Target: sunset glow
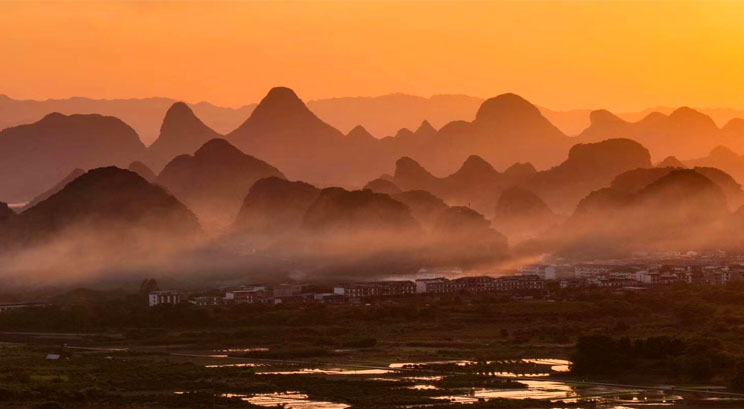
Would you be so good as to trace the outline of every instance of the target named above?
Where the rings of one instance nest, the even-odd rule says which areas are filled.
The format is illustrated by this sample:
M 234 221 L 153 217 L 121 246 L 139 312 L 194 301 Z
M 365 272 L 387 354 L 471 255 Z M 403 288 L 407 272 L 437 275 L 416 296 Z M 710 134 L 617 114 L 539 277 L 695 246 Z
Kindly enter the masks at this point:
M 256 102 L 273 86 L 285 84 L 307 99 L 347 96 L 371 96 L 397 92 L 425 95 L 458 93 L 486 97 L 513 91 L 536 103 L 556 109 L 603 107 L 613 110 L 634 110 L 658 105 L 744 108 L 744 2 L 513 1 L 471 2 L 307 1 L 275 2 L 84 2 L 3 2 L 0 6 L 1 47 L 0 92 L 15 98 L 45 99 L 78 96 L 113 98 L 161 96 L 233 106 Z

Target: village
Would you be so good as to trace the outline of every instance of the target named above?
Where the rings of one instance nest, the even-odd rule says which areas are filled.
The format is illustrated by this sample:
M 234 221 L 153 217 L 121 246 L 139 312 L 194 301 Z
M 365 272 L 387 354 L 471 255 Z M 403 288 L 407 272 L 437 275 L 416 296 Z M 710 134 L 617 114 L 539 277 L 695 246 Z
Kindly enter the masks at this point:
M 722 286 L 731 282 L 744 281 L 744 258 L 717 252 L 652 255 L 598 262 L 528 264 L 511 271 L 502 271 L 489 274 L 471 274 L 460 269 L 422 270 L 407 279 L 393 278 L 384 280 L 329 283 L 302 282 L 278 283 L 254 283 L 209 290 L 192 290 L 160 288 L 154 279 L 145 279 L 139 293 L 145 296 L 150 307 L 187 303 L 199 307 L 224 306 L 239 304 L 284 304 L 315 303 L 338 304 L 365 304 L 390 301 L 400 297 L 422 297 L 449 294 L 497 294 L 519 299 L 550 298 L 552 292 L 594 288 L 604 288 L 619 291 L 643 291 L 653 286 L 681 284 L 700 286 Z M 0 303 L 0 313 L 15 309 L 48 306 L 54 302 L 34 300 L 24 302 Z
M 359 304 L 399 297 L 461 293 L 466 294 L 495 293 L 528 299 L 547 296 L 552 290 L 566 290 L 588 288 L 608 288 L 620 291 L 643 291 L 651 286 L 679 284 L 696 285 L 723 286 L 730 282 L 744 281 L 744 261 L 738 258 L 724 257 L 717 253 L 705 254 L 695 253 L 657 259 L 626 259 L 603 263 L 549 264 L 531 264 L 523 266 L 512 272 L 489 275 L 465 275 L 458 269 L 460 277 L 450 278 L 443 276 L 414 278 L 407 280 L 388 280 L 338 283 L 333 285 L 319 285 L 306 283 L 252 284 L 226 289 L 222 295 L 203 295 L 172 290 L 155 290 L 148 294 L 149 306 L 187 302 L 200 306 L 208 306 L 253 303 L 306 303 L 310 302 Z

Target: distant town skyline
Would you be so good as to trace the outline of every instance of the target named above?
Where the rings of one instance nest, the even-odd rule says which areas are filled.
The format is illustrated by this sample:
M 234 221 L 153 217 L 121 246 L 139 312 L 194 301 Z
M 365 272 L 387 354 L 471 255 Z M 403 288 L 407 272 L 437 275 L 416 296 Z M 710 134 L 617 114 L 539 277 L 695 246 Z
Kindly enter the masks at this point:
M 64 2 L 8 2 L 0 5 L 0 24 L 5 28 L 0 44 L 4 62 L 0 67 L 0 93 L 24 100 L 81 96 L 95 98 L 136 98 L 158 96 L 235 107 L 258 101 L 272 86 L 283 85 L 294 89 L 307 100 L 351 96 L 375 96 L 398 92 L 415 95 L 462 94 L 485 98 L 512 91 L 538 104 L 560 110 L 603 107 L 615 111 L 631 111 L 655 106 L 744 107 L 744 49 L 738 46 L 744 39 L 744 2 L 658 2 L 374 2 Z

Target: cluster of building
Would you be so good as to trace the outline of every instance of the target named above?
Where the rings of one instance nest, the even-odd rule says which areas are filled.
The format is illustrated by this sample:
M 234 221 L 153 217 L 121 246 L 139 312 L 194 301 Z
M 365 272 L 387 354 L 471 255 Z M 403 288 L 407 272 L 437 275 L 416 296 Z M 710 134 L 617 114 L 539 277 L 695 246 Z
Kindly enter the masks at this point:
M 169 290 L 159 290 L 150 292 L 148 301 L 150 306 L 162 304 L 178 304 L 182 302 L 188 302 L 200 306 L 264 303 L 279 303 L 287 301 L 301 301 L 314 300 L 323 301 L 328 297 L 332 297 L 333 293 L 325 293 L 308 290 L 309 285 L 301 284 L 283 284 L 271 286 L 263 284 L 252 284 L 226 289 L 221 296 L 205 295 L 191 296 L 185 293 Z
M 436 294 L 462 292 L 474 293 L 487 292 L 505 292 L 521 290 L 540 290 L 545 288 L 545 280 L 535 275 L 517 275 L 513 276 L 497 277 L 482 276 L 451 279 L 443 278 L 347 283 L 335 285 L 332 292 L 314 291 L 308 285 L 296 284 L 283 284 L 275 286 L 261 285 L 248 285 L 226 290 L 222 296 L 200 296 L 188 297 L 188 302 L 201 306 L 240 304 L 298 302 L 329 302 L 338 303 L 347 302 L 354 303 L 368 297 L 398 297 L 417 294 Z M 149 306 L 163 304 L 178 304 L 186 301 L 186 295 L 175 291 L 158 291 L 149 292 Z
M 621 289 L 641 289 L 652 285 L 671 284 L 680 282 L 690 284 L 723 285 L 733 281 L 744 281 L 744 264 L 716 263 L 706 264 L 688 262 L 664 264 L 643 263 L 583 264 L 536 264 L 523 266 L 513 275 L 496 277 L 486 276 L 467 276 L 451 279 L 441 277 L 405 280 L 345 283 L 320 291 L 304 284 L 258 285 L 248 285 L 226 290 L 222 296 L 198 296 L 188 297 L 188 302 L 201 306 L 260 303 L 304 302 L 355 303 L 369 297 L 401 297 L 419 294 L 478 293 L 494 292 L 511 293 L 522 291 L 545 290 L 548 282 L 554 282 L 561 288 L 599 287 Z M 149 294 L 149 305 L 186 303 L 186 295 L 173 291 L 154 291 Z
M 666 264 L 656 263 L 585 264 L 563 265 L 532 265 L 521 267 L 520 272 L 524 274 L 533 274 L 544 280 L 554 280 L 559 282 L 561 288 L 592 287 L 627 288 L 663 284 L 669 284 L 681 282 L 691 284 L 724 285 L 732 281 L 744 281 L 744 264 L 720 263 L 696 263 L 670 263 Z

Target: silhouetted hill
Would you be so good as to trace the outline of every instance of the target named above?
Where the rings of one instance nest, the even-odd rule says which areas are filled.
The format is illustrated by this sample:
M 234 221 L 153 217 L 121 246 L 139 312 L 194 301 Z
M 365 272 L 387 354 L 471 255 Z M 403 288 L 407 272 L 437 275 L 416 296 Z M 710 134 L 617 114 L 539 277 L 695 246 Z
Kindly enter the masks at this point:
M 220 138 L 221 136 L 198 119 L 191 109 L 184 102 L 177 102 L 170 107 L 164 117 L 158 138 L 149 146 L 143 160 L 149 168 L 159 171 L 170 161 L 177 156 L 183 154 L 191 154 L 211 139 Z
M 414 190 L 439 191 L 440 179 L 434 176 L 425 169 L 416 161 L 409 157 L 402 157 L 395 162 L 395 170 L 392 182 L 397 186 L 404 190 Z
M 380 178 L 368 182 L 363 188 L 363 190 L 369 190 L 376 193 L 381 193 L 386 194 L 391 196 L 396 194 L 401 193 L 401 189 L 397 187 L 394 183 L 389 180 Z
M 347 138 L 348 138 L 362 142 L 367 142 L 374 141 L 375 138 L 361 125 L 357 125 L 347 134 Z
M 157 182 L 165 187 L 194 211 L 204 226 L 210 230 L 225 227 L 232 223 L 251 187 L 257 180 L 273 176 L 284 178 L 282 172 L 265 162 L 242 152 L 223 139 L 213 139 L 206 143 L 192 155 L 181 155 L 172 160 L 158 176 Z
M 507 239 L 500 233 L 492 229 L 488 220 L 482 215 L 467 207 L 456 206 L 448 208 L 442 212 L 433 225 L 432 234 L 433 243 L 430 247 L 429 257 L 433 265 L 442 264 L 470 266 L 485 263 L 493 262 L 506 254 L 507 250 Z
M 387 154 L 394 153 L 398 155 L 402 153 L 409 154 L 414 154 L 424 152 L 437 142 L 437 130 L 425 119 L 414 132 L 407 128 L 402 128 L 393 136 L 383 138 L 380 143 L 382 151 Z
M 645 187 L 638 192 L 637 202 L 644 206 L 651 206 L 665 214 L 665 208 L 675 208 L 669 203 L 680 204 L 680 209 L 686 210 L 691 219 L 707 219 L 715 215 L 728 213 L 726 198 L 721 188 L 708 178 L 696 170 L 680 169 L 671 172 L 667 175 Z M 678 216 L 670 212 L 666 215 L 671 218 Z M 679 229 L 685 229 L 685 224 L 678 224 Z
M 98 99 L 79 97 L 63 99 L 33 100 L 18 100 L 0 95 L 0 129 L 34 122 L 53 112 L 59 112 L 66 115 L 79 114 L 97 114 L 119 118 L 133 128 L 138 134 L 146 145 L 151 144 L 158 136 L 165 113 L 177 100 L 159 97 L 149 98 L 114 99 Z M 256 103 L 237 108 L 220 107 L 207 102 L 188 104 L 209 126 L 221 132 L 227 132 L 238 126 L 250 113 Z
M 331 126 L 322 121 L 306 107 L 293 91 L 287 88 L 279 87 L 272 89 L 243 124 L 235 130 L 227 135 L 226 139 L 243 151 L 264 159 L 277 165 L 291 178 L 300 178 L 316 183 L 339 185 L 357 185 L 361 183 L 359 175 L 379 174 L 374 165 L 376 161 L 375 153 L 368 150 L 362 156 L 361 145 L 370 143 L 367 139 L 349 138 Z
M 625 172 L 617 176 L 612 182 L 610 186 L 611 188 L 629 193 L 637 193 L 647 186 L 653 183 L 676 170 L 681 169 L 672 167 L 664 168 L 655 167 L 657 168 L 640 168 Z M 740 206 L 744 200 L 744 192 L 739 184 L 729 175 L 719 169 L 707 167 L 695 167 L 692 170 L 706 177 L 717 185 L 725 194 L 728 202 L 732 207 L 736 208 Z
M 617 174 L 633 169 L 651 166 L 650 156 L 647 150 L 636 142 L 625 139 L 616 139 L 588 144 L 579 144 L 572 147 L 566 160 L 559 165 L 544 171 L 538 172 L 529 164 L 515 164 L 502 173 L 497 172 L 488 162 L 477 156 L 470 156 L 458 171 L 444 178 L 435 177 L 417 162 L 407 156 L 396 161 L 396 169 L 391 181 L 404 190 L 426 190 L 440 197 L 450 205 L 468 205 L 484 213 L 492 213 L 503 190 L 512 186 L 520 186 L 532 191 L 545 200 L 550 207 L 564 213 L 571 213 L 578 201 L 592 191 L 608 185 Z
M 502 192 L 496 205 L 493 220 L 493 224 L 496 229 L 505 234 L 513 241 L 519 241 L 533 237 L 537 234 L 546 231 L 558 222 L 558 218 L 546 204 L 537 195 L 530 191 L 519 187 L 512 187 L 506 189 Z
M 583 219 L 591 217 L 597 217 L 612 216 L 617 212 L 622 210 L 632 202 L 633 195 L 625 191 L 611 188 L 603 188 L 592 192 L 586 197 L 581 200 L 578 204 L 575 211 L 572 216 L 573 220 L 579 219 Z
M 73 234 L 92 235 L 105 235 L 118 230 L 125 230 L 137 236 L 151 234 L 196 235 L 201 231 L 196 218 L 186 207 L 160 187 L 152 185 L 135 173 L 114 167 L 94 169 L 68 183 L 63 189 L 20 214 L 17 220 L 16 239 L 39 241 L 47 241 L 53 239 L 55 234 L 72 231 Z
M 394 134 L 397 130 L 403 128 L 414 129 L 423 120 L 429 120 L 437 129 L 454 120 L 472 120 L 484 99 L 465 95 L 437 95 L 427 98 L 399 93 L 372 97 L 345 97 L 314 100 L 308 101 L 307 105 L 318 117 L 345 133 L 360 123 L 376 137 Z M 13 99 L 0 94 L 0 129 L 36 121 L 53 111 L 68 114 L 85 114 L 96 113 L 120 118 L 135 129 L 145 144 L 150 144 L 157 138 L 164 113 L 177 101 L 169 98 L 109 99 L 74 98 L 39 101 Z M 248 117 L 257 104 L 247 101 L 247 105 L 238 108 L 220 107 L 207 102 L 188 104 L 208 126 L 220 133 L 226 133 L 234 129 Z M 591 109 L 576 109 L 561 111 L 540 107 L 541 113 L 567 135 L 578 135 L 590 125 Z M 695 108 L 722 125 L 737 117 L 742 117 L 744 111 L 724 108 Z M 619 113 L 618 116 L 627 121 L 637 121 L 654 111 L 669 114 L 675 109 L 668 107 L 655 107 L 636 112 Z M 625 137 L 629 135 L 607 135 L 600 138 Z M 723 143 L 738 148 L 740 144 Z M 739 140 L 743 133 L 737 132 Z M 408 153 L 400 152 L 397 156 Z
M 46 191 L 42 193 L 35 197 L 25 205 L 22 209 L 23 210 L 30 208 L 60 191 L 69 183 L 77 178 L 82 175 L 86 173 L 86 171 L 82 169 L 74 169 L 73 171 L 56 184 Z
M 674 156 L 669 156 L 655 165 L 657 166 L 655 167 L 664 168 L 670 167 L 675 168 L 686 168 L 686 166 Z
M 157 179 L 157 175 L 148 167 L 143 163 L 139 161 L 134 161 L 128 166 L 128 170 L 132 171 L 136 173 L 145 179 L 149 182 L 153 182 Z
M 647 147 L 656 160 L 670 156 L 685 159 L 698 157 L 700 153 L 709 151 L 717 145 L 728 144 L 739 147 L 744 146 L 744 126 L 734 119 L 725 126 L 719 129 L 715 122 L 708 116 L 698 111 L 688 107 L 682 107 L 673 111 L 668 115 L 658 112 L 652 112 L 636 122 L 627 122 L 606 111 L 593 111 L 591 117 L 591 125 L 577 137 L 577 141 L 590 142 L 610 138 L 624 137 L 635 140 Z
M 428 120 L 423 120 L 419 127 L 414 131 L 414 135 L 420 140 L 426 140 L 431 138 L 435 136 L 437 131 Z
M 305 213 L 320 193 L 320 189 L 306 183 L 298 181 L 293 182 L 277 177 L 269 177 L 257 181 L 251 188 L 242 205 L 235 222 L 235 230 L 256 235 L 261 234 L 273 236 L 279 234 L 296 234 L 296 230 L 301 226 Z
M 564 156 L 570 145 L 570 140 L 541 114 L 538 108 L 515 94 L 504 94 L 485 101 L 479 109 L 473 122 L 461 122 L 451 123 L 440 129 L 436 137 L 427 150 L 417 155 L 425 165 L 436 173 L 451 172 L 451 162 L 459 163 L 475 153 L 496 167 L 505 167 L 515 162 L 530 162 L 542 167 L 555 164 Z
M 725 135 L 728 140 L 727 143 L 735 142 L 733 146 L 741 146 L 743 141 L 742 140 L 744 137 L 744 119 L 740 118 L 733 118 L 725 124 L 721 129 L 721 130 Z
M 513 181 L 520 182 L 526 180 L 538 172 L 531 163 L 527 162 L 525 163 L 516 163 L 508 167 L 503 173 L 508 180 Z
M 303 220 L 303 227 L 309 231 L 322 234 L 357 234 L 361 232 L 370 233 L 407 232 L 418 229 L 419 225 L 412 216 L 408 207 L 402 203 L 394 200 L 388 195 L 376 193 L 368 190 L 354 191 L 349 191 L 339 188 L 326 188 L 321 191 L 318 197 L 309 208 Z
M 415 219 L 420 222 L 423 226 L 430 228 L 438 218 L 442 212 L 448 208 L 444 201 L 429 192 L 421 190 L 410 190 L 391 195 L 392 198 L 407 205 Z
M 308 101 L 307 106 L 324 121 L 345 132 L 351 129 L 358 124 L 362 124 L 374 135 L 379 138 L 387 135 L 391 135 L 401 128 L 413 129 L 423 121 L 431 122 L 436 128 L 454 120 L 471 120 L 484 99 L 462 95 L 436 95 L 429 98 L 398 93 L 394 94 L 375 97 L 343 97 Z
M 145 148 L 132 128 L 117 118 L 94 115 L 73 115 L 67 116 L 57 113 L 52 113 L 35 123 L 6 129 L 0 133 L 0 199 L 13 203 L 26 201 L 43 191 L 51 187 L 75 168 L 93 168 L 101 166 L 115 165 L 124 166 L 143 153 Z
M 594 142 L 614 138 L 627 138 L 632 137 L 633 133 L 631 123 L 625 121 L 606 110 L 596 110 L 591 112 L 590 117 L 590 126 L 582 132 L 576 139 L 577 142 Z
M 571 213 L 580 199 L 589 192 L 608 185 L 615 176 L 625 171 L 641 167 L 652 167 L 649 152 L 641 145 L 631 140 L 625 139 L 609 139 L 601 142 L 575 145 L 571 148 L 567 159 L 559 165 L 548 170 L 538 173 L 523 185 L 536 193 L 553 209 L 561 213 Z
M 722 225 L 730 216 L 725 195 L 721 188 L 708 178 L 697 171 L 689 169 L 673 169 L 665 175 L 634 193 L 607 187 L 593 192 L 580 202 L 575 212 L 565 225 L 555 229 L 546 242 L 548 247 L 565 256 L 590 257 L 603 257 L 626 256 L 634 251 L 678 251 L 707 248 L 720 244 L 722 239 L 721 232 Z M 655 169 L 643 170 L 649 174 L 658 173 L 665 169 Z
M 716 146 L 707 156 L 689 160 L 685 162 L 688 166 L 699 167 L 712 167 L 720 169 L 731 175 L 733 177 L 740 183 L 744 183 L 744 157 L 723 146 Z
M 266 178 L 257 182 L 247 196 L 232 232 L 221 240 L 226 247 L 240 249 L 241 253 L 253 254 L 257 252 L 271 260 L 281 260 L 298 273 L 305 271 L 321 272 L 327 274 L 357 275 L 391 273 L 416 270 L 425 266 L 477 265 L 491 262 L 504 256 L 507 252 L 506 239 L 491 229 L 483 216 L 469 209 L 451 209 L 430 193 L 422 191 L 412 191 L 395 194 L 395 198 L 368 190 L 350 191 L 339 188 L 328 188 L 321 190 L 302 182 L 291 182 L 277 178 Z M 420 229 L 420 220 L 428 229 Z

